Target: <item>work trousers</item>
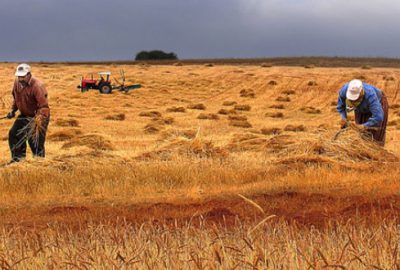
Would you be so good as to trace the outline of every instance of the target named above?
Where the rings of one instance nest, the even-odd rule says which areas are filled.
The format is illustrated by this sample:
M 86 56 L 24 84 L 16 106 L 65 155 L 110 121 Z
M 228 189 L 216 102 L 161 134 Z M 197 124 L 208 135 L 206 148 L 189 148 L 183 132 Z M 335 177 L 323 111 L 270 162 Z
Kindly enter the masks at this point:
M 45 140 L 47 129 L 49 122 L 49 118 L 45 118 L 42 122 L 42 126 L 37 134 L 32 134 L 30 126 L 31 121 L 35 121 L 33 117 L 27 117 L 20 114 L 15 121 L 12 127 L 9 131 L 9 146 L 10 148 L 12 161 L 19 161 L 26 157 L 26 150 L 27 146 L 26 143 L 27 141 L 32 152 L 33 156 L 45 157 Z

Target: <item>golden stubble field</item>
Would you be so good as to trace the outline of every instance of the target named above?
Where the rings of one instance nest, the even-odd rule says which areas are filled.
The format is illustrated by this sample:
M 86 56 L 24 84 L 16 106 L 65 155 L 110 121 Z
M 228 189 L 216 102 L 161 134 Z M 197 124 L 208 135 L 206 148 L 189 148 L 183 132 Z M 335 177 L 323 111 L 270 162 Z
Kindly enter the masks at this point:
M 49 92 L 51 117 L 46 146 L 47 156 L 45 160 L 29 158 L 23 163 L 0 168 L 0 223 L 2 227 L 0 245 L 0 265 L 5 269 L 160 269 L 319 269 L 325 267 L 348 269 L 399 269 L 399 228 L 397 216 L 400 212 L 398 162 L 400 135 L 400 103 L 398 95 L 400 71 L 396 69 L 269 67 L 250 65 L 82 65 L 38 64 L 32 66 L 34 75 L 44 81 Z M 337 135 L 339 116 L 335 111 L 338 89 L 352 78 L 360 78 L 384 90 L 391 105 L 386 145 L 384 149 L 361 139 L 357 132 L 350 130 Z M 77 88 L 81 76 L 92 72 L 111 71 L 118 78 L 120 68 L 125 71 L 128 83 L 141 83 L 142 87 L 127 94 L 116 91 L 109 95 L 100 95 L 95 89 L 81 94 Z M 15 64 L 0 64 L 1 111 L 5 115 L 9 109 Z M 1 163 L 9 160 L 7 137 L 12 121 L 2 120 L 0 139 Z

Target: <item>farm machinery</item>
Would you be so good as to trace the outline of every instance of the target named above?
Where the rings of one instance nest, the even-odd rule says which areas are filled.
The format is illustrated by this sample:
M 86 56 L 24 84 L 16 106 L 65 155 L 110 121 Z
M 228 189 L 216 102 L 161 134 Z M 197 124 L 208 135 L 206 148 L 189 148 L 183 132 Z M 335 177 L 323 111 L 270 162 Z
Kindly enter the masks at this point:
M 111 79 L 111 72 L 98 72 L 99 77 L 96 80 L 91 73 L 90 78 L 81 77 L 81 83 L 76 87 L 82 91 L 80 92 L 85 92 L 91 89 L 96 89 L 102 94 L 110 94 L 114 90 L 122 91 L 126 93 L 134 89 L 140 88 L 142 86 L 139 84 L 125 85 L 125 74 L 123 70 L 120 71 L 122 83 L 115 78 L 114 79 L 117 84 L 112 84 Z

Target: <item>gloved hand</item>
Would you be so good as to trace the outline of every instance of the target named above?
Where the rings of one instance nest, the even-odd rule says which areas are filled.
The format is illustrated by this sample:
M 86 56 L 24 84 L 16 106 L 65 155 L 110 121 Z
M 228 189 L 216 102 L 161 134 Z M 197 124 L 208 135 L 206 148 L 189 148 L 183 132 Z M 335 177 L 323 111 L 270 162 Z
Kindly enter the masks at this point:
M 15 117 L 15 111 L 9 111 L 11 112 L 7 113 L 6 117 L 9 119 L 11 119 Z
M 341 129 L 347 128 L 348 126 L 348 121 L 349 120 L 345 119 L 342 118 L 340 122 L 340 125 Z

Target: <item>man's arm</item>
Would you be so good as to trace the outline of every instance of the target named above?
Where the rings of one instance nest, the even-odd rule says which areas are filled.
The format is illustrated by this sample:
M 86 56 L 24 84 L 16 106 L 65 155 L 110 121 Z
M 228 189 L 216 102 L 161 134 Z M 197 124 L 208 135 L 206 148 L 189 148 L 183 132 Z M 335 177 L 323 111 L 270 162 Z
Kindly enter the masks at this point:
M 15 79 L 12 91 L 13 101 L 12 100 L 11 112 L 15 112 L 14 113 L 18 110 L 17 104 L 16 106 L 15 96 L 15 92 L 17 89 L 17 82 Z
M 346 104 L 346 95 L 347 85 L 344 85 L 339 92 L 339 95 L 337 105 L 337 110 L 341 116 L 342 119 L 347 119 Z

